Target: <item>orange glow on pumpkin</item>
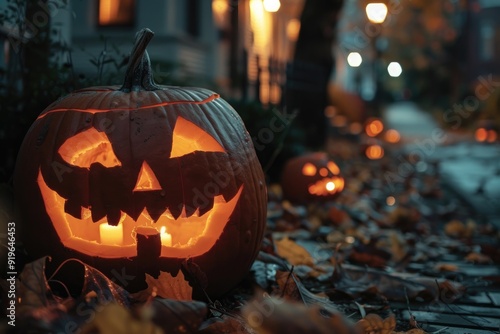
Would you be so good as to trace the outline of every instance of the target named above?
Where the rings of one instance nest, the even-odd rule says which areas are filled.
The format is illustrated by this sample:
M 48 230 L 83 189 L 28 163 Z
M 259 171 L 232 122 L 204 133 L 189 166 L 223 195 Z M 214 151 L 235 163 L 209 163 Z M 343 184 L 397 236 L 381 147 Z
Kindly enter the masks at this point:
M 88 169 L 92 163 L 98 163 L 109 168 L 117 166 L 121 166 L 121 163 L 115 155 L 111 144 L 108 138 L 104 132 L 99 132 L 93 128 L 89 128 L 89 129 L 79 133 L 65 141 L 57 151 L 68 164 Z
M 384 152 L 383 148 L 379 145 L 370 145 L 366 150 L 365 152 L 367 157 L 372 160 L 375 160 L 380 159 L 384 156 Z
M 331 178 L 325 178 L 320 180 L 309 186 L 308 190 L 311 195 L 323 196 L 332 195 L 338 193 L 342 191 L 344 187 L 344 179 L 341 177 L 333 177 Z
M 160 184 L 151 168 L 147 163 L 148 162 L 143 162 L 141 169 L 139 173 L 138 179 L 133 191 L 143 191 L 160 190 L 162 189 Z
M 81 220 L 65 212 L 64 207 L 66 200 L 57 193 L 49 188 L 40 171 L 38 177 L 38 182 L 45 205 L 46 210 L 59 237 L 64 246 L 88 255 L 106 258 L 133 257 L 137 255 L 137 249 L 135 235 L 139 227 L 153 227 L 159 232 L 168 230 L 171 237 L 171 246 L 162 244 L 161 257 L 185 258 L 198 256 L 204 254 L 213 247 L 220 236 L 237 204 L 243 189 L 242 185 L 237 194 L 227 202 L 222 195 L 215 196 L 213 208 L 200 217 L 197 209 L 192 216 L 187 217 L 185 208 L 176 220 L 167 208 L 155 223 L 145 208 L 136 221 L 122 211 L 120 221 L 121 229 L 109 226 L 105 218 L 93 223 L 91 216 L 91 209 L 82 207 Z M 123 231 L 121 242 L 118 234 Z
M 225 149 L 208 133 L 193 123 L 181 117 L 178 117 L 173 132 L 173 140 L 170 158 L 180 157 L 195 151 L 216 152 L 225 152 Z
M 37 180 L 47 212 L 58 235 L 64 246 L 88 255 L 106 258 L 133 257 L 137 255 L 137 230 L 142 228 L 158 232 L 162 240 L 161 257 L 185 258 L 199 256 L 210 250 L 217 242 L 232 214 L 243 190 L 243 185 L 232 198 L 227 200 L 221 195 L 214 196 L 212 209 L 200 216 L 198 208 L 188 218 L 185 205 L 179 217 L 175 218 L 167 207 L 155 222 L 144 208 L 136 221 L 121 210 L 118 226 L 111 226 L 105 217 L 96 222 L 92 221 L 92 212 L 90 207 L 81 207 L 81 219 L 65 212 L 66 199 L 50 188 L 45 181 L 40 170 Z M 98 163 L 107 168 L 121 166 L 121 163 L 113 151 L 113 147 L 105 133 L 89 128 L 66 140 L 61 146 L 58 151 L 64 161 L 73 166 L 90 169 L 91 164 Z M 180 157 L 197 151 L 212 152 L 225 152 L 224 148 L 209 134 L 193 123 L 178 116 L 173 132 L 171 158 Z M 133 191 L 140 192 L 162 190 L 162 187 L 150 165 L 144 161 L 138 174 L 136 183 Z
M 383 123 L 379 120 L 377 119 L 373 119 L 375 120 L 370 120 L 365 127 L 366 134 L 371 137 L 374 137 L 381 133 L 383 131 L 384 127 Z

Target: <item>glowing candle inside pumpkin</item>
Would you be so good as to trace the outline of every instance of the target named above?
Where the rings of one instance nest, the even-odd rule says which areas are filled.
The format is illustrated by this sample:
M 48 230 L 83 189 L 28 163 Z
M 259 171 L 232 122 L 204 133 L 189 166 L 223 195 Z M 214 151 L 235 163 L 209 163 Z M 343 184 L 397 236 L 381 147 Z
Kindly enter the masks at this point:
M 334 182 L 330 181 L 331 182 L 327 182 L 325 187 L 327 191 L 331 192 L 332 191 L 335 189 L 335 185 Z
M 121 223 L 115 226 L 110 225 L 106 222 L 107 223 L 104 223 L 99 226 L 100 238 L 101 244 L 112 245 L 122 245 L 123 243 L 123 226 Z
M 172 235 L 166 232 L 166 228 L 164 225 L 160 230 L 161 242 L 162 246 L 172 247 Z

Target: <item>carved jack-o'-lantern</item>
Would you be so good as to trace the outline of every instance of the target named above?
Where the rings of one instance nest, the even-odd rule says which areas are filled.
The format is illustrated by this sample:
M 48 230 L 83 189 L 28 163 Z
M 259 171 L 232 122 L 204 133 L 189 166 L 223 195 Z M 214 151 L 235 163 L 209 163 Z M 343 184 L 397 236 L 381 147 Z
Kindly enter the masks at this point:
M 235 285 L 246 273 L 257 255 L 264 231 L 267 199 L 263 173 L 246 129 L 236 112 L 216 94 L 206 89 L 157 86 L 152 80 L 149 58 L 145 49 L 154 34 L 145 28 L 138 36 L 123 86 L 95 87 L 80 90 L 54 103 L 41 113 L 27 134 L 19 153 L 14 178 L 16 197 L 24 220 L 23 239 L 32 256 L 49 255 L 59 260 L 75 256 L 111 276 L 112 271 L 121 272 L 125 268 L 128 276 L 136 274 L 144 260 L 164 271 L 178 271 L 183 260 L 190 258 L 206 276 L 208 293 L 217 295 Z M 145 236 L 146 249 L 157 249 L 141 257 L 140 236 Z
M 292 202 L 299 203 L 304 203 L 321 200 L 331 200 L 344 189 L 344 179 L 340 174 L 340 169 L 336 163 L 328 158 L 327 154 L 322 152 L 317 152 L 290 159 L 286 164 L 283 171 L 281 184 L 284 198 Z

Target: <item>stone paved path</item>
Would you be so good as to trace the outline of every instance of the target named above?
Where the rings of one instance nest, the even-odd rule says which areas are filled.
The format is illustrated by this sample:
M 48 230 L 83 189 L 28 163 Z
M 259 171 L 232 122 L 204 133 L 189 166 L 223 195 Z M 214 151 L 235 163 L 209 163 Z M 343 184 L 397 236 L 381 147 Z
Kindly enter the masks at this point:
M 492 144 L 482 144 L 475 142 L 470 138 L 454 141 L 451 133 L 443 132 L 434 119 L 411 103 L 400 103 L 391 106 L 384 112 L 384 122 L 387 127 L 397 129 L 402 137 L 402 145 L 399 149 L 408 154 L 418 154 L 425 162 L 437 164 L 444 183 L 474 208 L 480 223 L 493 223 L 500 228 L 500 143 Z M 429 331 L 439 331 L 440 333 L 473 334 L 500 333 L 500 268 L 496 265 L 483 265 L 465 264 L 462 259 L 450 259 L 450 263 L 459 266 L 462 278 L 468 281 L 482 283 L 468 288 L 466 296 L 453 303 L 439 302 L 431 305 L 427 304 L 419 305 L 393 304 L 391 306 L 402 319 L 408 319 L 410 313 Z M 417 271 L 424 268 L 413 268 Z
M 408 153 L 412 153 L 421 157 L 428 162 L 437 163 L 444 182 L 475 209 L 482 222 L 491 222 L 500 228 L 500 143 L 490 144 L 485 144 L 474 142 L 471 137 L 453 140 L 454 134 L 446 132 L 440 128 L 433 118 L 413 104 L 404 102 L 392 105 L 387 108 L 384 114 L 385 124 L 389 127 L 399 131 L 403 139 L 404 145 L 402 149 Z

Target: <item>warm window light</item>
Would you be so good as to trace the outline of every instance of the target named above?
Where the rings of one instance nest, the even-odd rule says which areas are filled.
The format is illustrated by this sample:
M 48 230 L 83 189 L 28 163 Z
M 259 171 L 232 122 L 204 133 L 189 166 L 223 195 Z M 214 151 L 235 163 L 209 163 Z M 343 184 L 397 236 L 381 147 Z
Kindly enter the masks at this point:
M 383 3 L 371 3 L 366 6 L 366 13 L 369 20 L 373 23 L 382 23 L 384 22 L 388 12 L 388 10 L 387 6 Z
M 298 38 L 299 33 L 300 29 L 300 21 L 297 19 L 291 19 L 288 23 L 286 29 L 287 37 L 288 37 L 290 41 L 295 42 Z
M 398 77 L 400 76 L 402 72 L 402 68 L 400 64 L 397 62 L 392 62 L 388 65 L 387 70 L 388 72 L 391 77 Z
M 348 54 L 347 61 L 350 67 L 358 67 L 361 65 L 362 61 L 362 56 L 357 52 L 352 52 Z
M 278 0 L 264 0 L 263 3 L 264 9 L 268 12 L 277 12 L 279 9 L 281 5 L 280 1 Z
M 229 7 L 228 0 L 213 0 L 212 3 L 212 11 L 214 16 L 214 20 L 218 27 L 223 27 L 225 22 L 224 23 Z
M 99 16 L 98 14 L 99 25 L 103 26 L 122 25 L 129 25 L 133 24 L 134 17 L 135 13 L 135 0 L 99 0 Z

